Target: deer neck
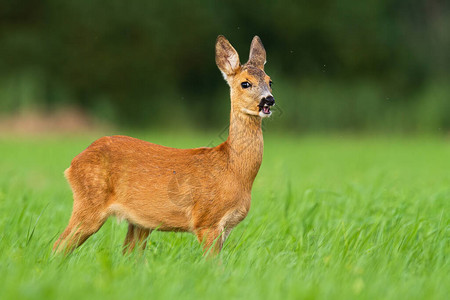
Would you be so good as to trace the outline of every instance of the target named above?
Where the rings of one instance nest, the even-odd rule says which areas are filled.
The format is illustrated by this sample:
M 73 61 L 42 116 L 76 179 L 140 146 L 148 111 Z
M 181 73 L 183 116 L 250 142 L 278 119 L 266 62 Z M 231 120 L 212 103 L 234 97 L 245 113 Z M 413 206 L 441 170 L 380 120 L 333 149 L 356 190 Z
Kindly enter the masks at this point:
M 238 109 L 232 107 L 231 111 L 229 131 L 229 135 L 226 143 L 228 147 L 229 162 L 229 166 L 234 173 L 239 176 L 242 183 L 250 189 L 261 165 L 263 153 L 263 138 L 261 126 L 262 121 L 259 116 L 253 116 L 243 113 Z

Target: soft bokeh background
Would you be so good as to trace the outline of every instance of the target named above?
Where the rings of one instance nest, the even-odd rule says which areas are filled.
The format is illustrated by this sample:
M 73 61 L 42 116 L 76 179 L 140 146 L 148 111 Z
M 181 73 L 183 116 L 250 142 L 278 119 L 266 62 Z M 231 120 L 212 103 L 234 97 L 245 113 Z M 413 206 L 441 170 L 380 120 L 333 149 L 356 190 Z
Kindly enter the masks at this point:
M 163 128 L 220 129 L 227 125 L 229 108 L 228 90 L 214 62 L 214 43 L 218 34 L 224 34 L 239 52 L 243 63 L 247 60 L 251 38 L 256 34 L 261 37 L 268 54 L 266 70 L 274 80 L 274 90 L 279 110 L 270 126 L 275 130 L 297 132 L 361 132 L 446 134 L 450 129 L 450 3 L 442 0 L 294 1 L 107 1 L 8 0 L 0 2 L 0 129 L 4 133 L 13 130 L 51 130 L 57 128 L 88 128 L 92 123 L 113 125 L 119 128 Z

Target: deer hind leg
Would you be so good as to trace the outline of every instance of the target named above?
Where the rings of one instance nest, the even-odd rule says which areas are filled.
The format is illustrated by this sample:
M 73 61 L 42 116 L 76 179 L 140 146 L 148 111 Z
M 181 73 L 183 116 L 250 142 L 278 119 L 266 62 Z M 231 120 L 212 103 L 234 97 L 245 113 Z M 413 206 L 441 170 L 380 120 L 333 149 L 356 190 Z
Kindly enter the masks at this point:
M 65 173 L 73 190 L 74 201 L 72 214 L 67 227 L 53 246 L 53 251 L 57 253 L 64 252 L 64 254 L 68 254 L 81 245 L 93 234 L 97 232 L 105 222 L 109 215 L 106 208 L 106 203 L 109 197 L 109 193 L 106 185 L 106 181 L 102 180 L 96 173 L 95 169 L 84 176 L 76 177 L 83 180 L 71 180 L 70 169 Z
M 137 245 L 142 251 L 146 249 L 147 239 L 152 230 L 144 228 L 143 228 L 136 225 L 130 223 L 128 227 L 128 231 L 124 241 L 123 248 L 123 254 L 130 254 L 134 250 Z
M 57 241 L 54 243 L 53 251 L 57 253 L 64 252 L 64 254 L 68 254 L 78 247 L 82 245 L 91 235 L 97 232 L 107 219 L 98 215 L 100 214 L 94 212 L 84 211 L 76 211 L 74 210 L 68 225 Z

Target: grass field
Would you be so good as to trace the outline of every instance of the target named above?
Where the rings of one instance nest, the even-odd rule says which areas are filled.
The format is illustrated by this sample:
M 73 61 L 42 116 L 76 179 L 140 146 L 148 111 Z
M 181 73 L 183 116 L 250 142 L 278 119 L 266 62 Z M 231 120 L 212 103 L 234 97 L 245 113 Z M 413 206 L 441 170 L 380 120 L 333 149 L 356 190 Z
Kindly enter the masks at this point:
M 135 253 L 127 257 L 121 256 L 121 247 L 128 225 L 110 220 L 80 248 L 67 258 L 51 256 L 51 246 L 68 221 L 72 206 L 71 192 L 62 174 L 73 157 L 93 141 L 91 137 L 0 138 L 0 299 L 7 299 L 225 299 L 446 299 L 450 293 L 449 238 L 450 176 L 450 140 L 440 137 L 377 137 L 321 136 L 298 137 L 267 134 L 263 164 L 253 187 L 252 207 L 248 216 L 232 233 L 218 259 L 203 260 L 201 249 L 193 235 L 181 233 L 152 233 L 148 248 L 142 257 Z M 214 134 L 194 135 L 184 134 L 144 135 L 135 136 L 174 147 L 188 147 L 201 146 L 218 141 Z

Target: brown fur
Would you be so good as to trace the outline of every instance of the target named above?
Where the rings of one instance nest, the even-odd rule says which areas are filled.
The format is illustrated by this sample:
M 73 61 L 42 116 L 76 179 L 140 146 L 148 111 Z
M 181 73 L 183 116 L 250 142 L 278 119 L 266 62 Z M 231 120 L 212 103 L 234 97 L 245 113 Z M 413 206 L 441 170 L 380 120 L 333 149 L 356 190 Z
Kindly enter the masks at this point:
M 124 136 L 103 137 L 97 140 L 75 158 L 65 173 L 66 177 L 72 188 L 74 201 L 72 214 L 68 226 L 56 242 L 53 249 L 58 252 L 69 252 L 80 245 L 91 235 L 98 231 L 109 216 L 114 215 L 129 222 L 128 232 L 124 242 L 124 253 L 129 253 L 137 246 L 143 249 L 147 238 L 152 230 L 192 232 L 197 235 L 199 241 L 203 243 L 205 252 L 211 248 L 211 253 L 218 253 L 231 229 L 245 218 L 250 208 L 251 191 L 253 182 L 258 172 L 263 157 L 263 141 L 260 116 L 241 112 L 243 107 L 257 114 L 260 100 L 268 90 L 269 77 L 264 73 L 265 51 L 259 38 L 255 37 L 252 44 L 249 62 L 243 66 L 240 65 L 237 53 L 231 45 L 223 36 L 219 36 L 216 43 L 216 61 L 231 88 L 231 108 L 229 137 L 225 142 L 213 148 L 175 149 Z M 242 89 L 240 85 L 242 81 L 252 82 L 252 89 Z

